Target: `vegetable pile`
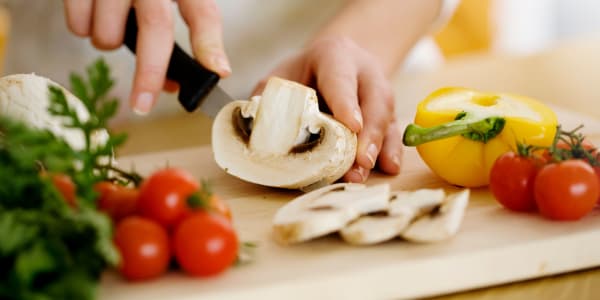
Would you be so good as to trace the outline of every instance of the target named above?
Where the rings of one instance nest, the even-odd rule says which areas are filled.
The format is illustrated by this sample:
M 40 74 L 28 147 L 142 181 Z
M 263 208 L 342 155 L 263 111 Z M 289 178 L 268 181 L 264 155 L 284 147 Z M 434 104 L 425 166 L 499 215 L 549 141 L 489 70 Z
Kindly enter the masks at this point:
M 113 82 L 107 65 L 100 59 L 87 68 L 87 77 L 71 74 L 70 81 L 73 93 L 81 102 L 87 114 L 82 114 L 79 107 L 73 105 L 72 96 L 68 91 L 46 79 L 35 75 L 18 75 L 23 93 L 42 95 L 45 104 L 18 96 L 16 106 L 28 102 L 39 114 L 41 105 L 47 106 L 43 116 L 58 119 L 66 131 L 81 133 L 82 147 L 73 147 L 73 136 L 59 135 L 55 127 L 44 127 L 15 118 L 0 115 L 0 232 L 0 299 L 93 299 L 101 273 L 109 267 L 116 267 L 126 279 L 135 280 L 153 278 L 165 272 L 173 259 L 186 273 L 197 276 L 214 275 L 226 269 L 237 259 L 238 239 L 231 223 L 231 213 L 225 203 L 211 193 L 208 183 L 201 184 L 185 171 L 172 168 L 160 169 L 146 179 L 133 172 L 127 172 L 116 167 L 113 156 L 116 147 L 126 142 L 126 135 L 110 133 L 101 143 L 96 139 L 99 132 L 106 132 L 107 123 L 117 112 L 118 100 L 107 96 Z M 36 89 L 41 81 L 47 94 L 27 90 L 27 81 Z M 16 97 L 10 91 L 2 90 L 3 97 Z
M 564 131 L 559 128 L 553 143 L 550 147 L 538 147 L 529 145 L 519 144 L 516 152 L 510 151 L 500 156 L 495 162 L 490 173 L 490 189 L 497 200 L 505 207 L 514 211 L 533 211 L 537 210 L 545 217 L 555 220 L 577 220 L 583 217 L 593 210 L 600 198 L 600 155 L 594 145 L 585 140 L 583 134 L 579 133 L 581 126 L 571 131 Z

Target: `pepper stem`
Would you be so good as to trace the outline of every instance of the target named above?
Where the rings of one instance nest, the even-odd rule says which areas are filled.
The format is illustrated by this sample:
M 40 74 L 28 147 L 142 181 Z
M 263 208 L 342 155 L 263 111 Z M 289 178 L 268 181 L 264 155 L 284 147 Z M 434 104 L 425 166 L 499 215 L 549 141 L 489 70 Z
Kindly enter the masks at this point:
M 403 141 L 404 145 L 409 146 L 416 146 L 425 143 L 445 138 L 461 135 L 466 138 L 485 143 L 499 134 L 504 127 L 505 121 L 504 117 L 494 116 L 484 118 L 476 117 L 472 113 L 462 112 L 456 116 L 454 121 L 431 127 L 425 128 L 415 124 L 410 124 L 404 132 Z

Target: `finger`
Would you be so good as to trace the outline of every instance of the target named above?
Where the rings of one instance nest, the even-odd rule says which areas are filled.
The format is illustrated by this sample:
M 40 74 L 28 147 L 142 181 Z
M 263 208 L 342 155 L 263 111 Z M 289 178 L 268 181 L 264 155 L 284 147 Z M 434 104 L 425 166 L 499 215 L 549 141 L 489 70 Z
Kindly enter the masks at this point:
M 222 30 L 221 19 L 218 8 L 213 0 L 179 0 L 178 3 L 180 12 L 184 20 L 188 25 L 190 32 L 190 39 L 192 50 L 194 55 L 202 65 L 218 74 L 221 77 L 227 77 L 231 72 L 231 68 L 224 50 L 222 35 Z
M 154 105 L 156 99 L 164 84 L 169 59 L 172 52 L 174 40 L 173 33 L 174 28 L 170 0 L 141 0 L 135 2 L 136 14 L 139 29 L 136 49 L 137 60 L 132 94 L 131 97 L 131 104 L 134 111 L 139 114 L 147 114 Z
M 359 106 L 357 93 L 358 85 L 357 78 L 358 71 L 355 66 L 340 58 L 335 57 L 326 57 L 314 63 L 317 88 L 332 112 L 334 117 L 345 125 L 354 132 L 359 132 L 363 126 L 363 118 Z
M 379 169 L 385 173 L 392 175 L 395 175 L 399 173 L 401 169 L 403 149 L 402 138 L 402 130 L 397 122 L 393 121 L 388 128 L 387 132 L 384 138 L 383 145 L 377 162 Z
M 358 136 L 357 163 L 364 168 L 371 169 L 374 167 L 383 143 L 383 139 L 394 116 L 394 104 L 391 89 L 384 75 L 368 71 L 360 73 L 359 94 L 360 102 L 364 120 L 364 125 L 363 129 Z
M 343 180 L 347 182 L 357 183 L 361 183 L 365 182 L 368 177 L 370 173 L 370 170 L 364 168 L 355 163 L 349 171 L 344 175 Z
M 93 0 L 64 0 L 64 5 L 67 24 L 70 31 L 79 36 L 85 37 L 90 35 L 90 31 L 92 19 Z
M 101 0 L 94 3 L 92 33 L 92 44 L 99 49 L 108 50 L 117 48 L 122 45 L 123 41 L 126 20 L 131 4 L 131 0 Z

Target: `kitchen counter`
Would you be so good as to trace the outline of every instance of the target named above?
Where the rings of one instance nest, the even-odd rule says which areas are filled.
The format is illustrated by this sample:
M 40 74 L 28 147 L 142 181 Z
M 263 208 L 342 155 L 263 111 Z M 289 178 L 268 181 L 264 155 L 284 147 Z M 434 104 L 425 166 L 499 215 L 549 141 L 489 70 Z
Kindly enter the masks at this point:
M 477 55 L 454 60 L 435 72 L 416 74 L 402 74 L 394 79 L 398 116 L 405 121 L 412 117 L 417 102 L 438 87 L 451 85 L 468 87 L 490 91 L 501 91 L 527 95 L 545 101 L 559 112 L 559 120 L 567 128 L 571 128 L 581 123 L 587 124 L 584 130 L 596 144 L 600 143 L 600 90 L 596 82 L 600 75 L 600 61 L 596 56 L 600 51 L 600 40 L 579 40 L 558 45 L 544 52 L 525 57 L 514 57 L 495 55 Z M 210 138 L 210 120 L 199 113 L 188 115 L 180 115 L 154 119 L 150 121 L 118 125 L 116 129 L 130 133 L 130 140 L 121 151 L 119 155 L 130 155 L 192 147 L 209 144 Z M 570 273 L 443 296 L 437 299 L 532 299 L 536 298 L 569 299 L 593 299 L 595 294 L 600 294 L 600 268 Z

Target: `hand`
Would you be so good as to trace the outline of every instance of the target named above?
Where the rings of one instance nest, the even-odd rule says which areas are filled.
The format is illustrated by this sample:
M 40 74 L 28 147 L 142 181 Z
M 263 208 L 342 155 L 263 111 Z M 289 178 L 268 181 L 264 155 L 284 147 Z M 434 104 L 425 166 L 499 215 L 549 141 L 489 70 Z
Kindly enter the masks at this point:
M 171 0 L 64 0 L 66 18 L 69 29 L 78 36 L 91 37 L 92 44 L 99 49 L 108 50 L 120 47 L 123 42 L 126 20 L 131 6 L 135 7 L 138 22 L 137 59 L 135 74 L 130 100 L 132 108 L 140 114 L 145 114 L 150 111 L 163 87 L 169 90 L 173 90 L 173 82 L 165 82 L 166 72 L 174 41 L 174 26 Z M 222 39 L 222 29 L 220 15 L 217 7 L 213 0 L 179 0 L 177 3 L 180 13 L 190 29 L 190 39 L 193 53 L 202 65 L 223 77 L 228 76 L 231 72 L 228 60 L 225 54 Z
M 393 95 L 390 84 L 384 73 L 383 69 L 374 57 L 350 39 L 335 37 L 317 40 L 298 55 L 292 57 L 285 61 L 257 85 L 254 93 L 259 94 L 263 89 L 268 77 L 277 76 L 309 85 L 317 89 L 324 99 L 336 119 L 358 134 L 358 148 L 355 164 L 344 177 L 345 181 L 364 182 L 373 168 L 377 165 L 384 173 L 397 174 L 400 170 L 402 151 L 402 138 L 401 131 L 395 119 Z

